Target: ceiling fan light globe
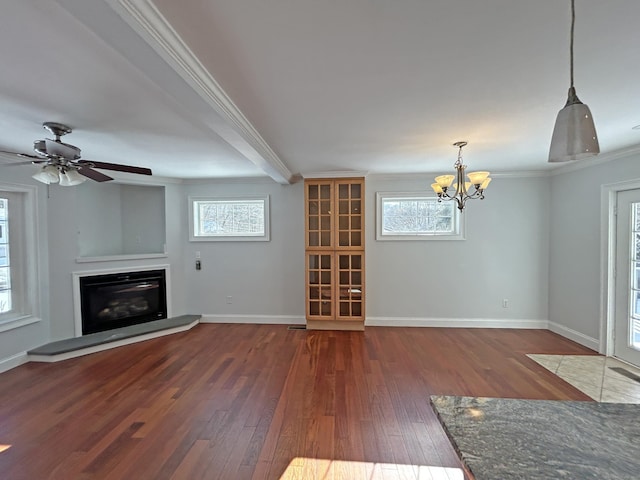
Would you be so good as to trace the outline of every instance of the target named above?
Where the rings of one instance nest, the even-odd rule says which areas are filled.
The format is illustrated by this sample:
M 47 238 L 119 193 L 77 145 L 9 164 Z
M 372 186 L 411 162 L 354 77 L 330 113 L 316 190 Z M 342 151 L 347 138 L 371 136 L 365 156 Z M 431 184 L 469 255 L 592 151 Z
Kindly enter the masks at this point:
M 86 181 L 86 177 L 85 177 L 80 174 L 75 170 L 68 170 L 65 172 L 60 174 L 60 186 L 73 186 L 78 185 Z
M 32 178 L 40 182 L 48 185 L 49 184 L 53 183 L 50 178 L 47 174 L 41 171 L 40 171 L 33 175 L 32 174 Z
M 46 165 L 38 172 L 31 177 L 36 180 L 47 185 L 51 184 L 58 183 L 60 179 L 57 168 L 52 165 Z

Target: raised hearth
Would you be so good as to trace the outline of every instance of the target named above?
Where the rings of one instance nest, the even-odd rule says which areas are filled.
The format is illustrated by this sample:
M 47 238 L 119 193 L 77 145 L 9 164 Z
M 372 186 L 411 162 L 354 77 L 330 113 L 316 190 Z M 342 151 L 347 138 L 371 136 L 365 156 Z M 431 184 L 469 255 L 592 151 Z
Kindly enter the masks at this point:
M 199 323 L 201 315 L 183 315 L 181 316 L 124 327 L 108 331 L 57 341 L 38 347 L 27 352 L 30 361 L 49 362 L 54 362 L 77 357 L 162 336 L 189 330 Z

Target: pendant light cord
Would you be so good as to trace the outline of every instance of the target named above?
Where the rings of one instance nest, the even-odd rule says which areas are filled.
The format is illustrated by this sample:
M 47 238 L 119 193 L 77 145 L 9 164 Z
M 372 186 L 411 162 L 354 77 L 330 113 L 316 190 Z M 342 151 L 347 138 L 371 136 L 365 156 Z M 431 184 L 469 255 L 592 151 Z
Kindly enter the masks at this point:
M 570 86 L 574 88 L 574 73 L 573 69 L 574 59 L 574 36 L 575 14 L 575 0 L 571 0 L 571 19 L 570 42 Z

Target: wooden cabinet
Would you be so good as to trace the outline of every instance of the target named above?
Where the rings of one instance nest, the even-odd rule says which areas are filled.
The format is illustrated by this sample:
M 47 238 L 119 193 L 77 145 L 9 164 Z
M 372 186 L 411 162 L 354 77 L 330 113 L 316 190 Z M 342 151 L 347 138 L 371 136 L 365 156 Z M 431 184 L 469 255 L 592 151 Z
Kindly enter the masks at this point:
M 307 328 L 314 329 L 363 330 L 365 317 L 365 295 L 364 208 L 364 178 L 346 178 L 344 179 L 306 179 L 305 184 L 306 289 L 306 310 Z

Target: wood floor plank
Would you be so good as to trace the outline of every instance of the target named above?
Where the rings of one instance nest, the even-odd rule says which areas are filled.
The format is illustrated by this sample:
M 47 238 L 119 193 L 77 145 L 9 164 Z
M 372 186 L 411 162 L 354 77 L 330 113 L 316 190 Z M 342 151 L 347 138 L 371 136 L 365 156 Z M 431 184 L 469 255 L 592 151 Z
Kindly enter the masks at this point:
M 0 375 L 0 444 L 11 446 L 0 453 L 0 477 L 4 480 L 63 479 L 254 479 L 376 479 L 459 478 L 462 466 L 429 404 L 429 396 L 438 394 L 588 401 L 588 397 L 527 357 L 526 353 L 590 355 L 594 352 L 546 330 L 528 330 L 369 327 L 365 332 L 346 332 L 289 330 L 283 325 L 244 325 L 200 324 L 192 330 L 53 364 L 26 364 Z

